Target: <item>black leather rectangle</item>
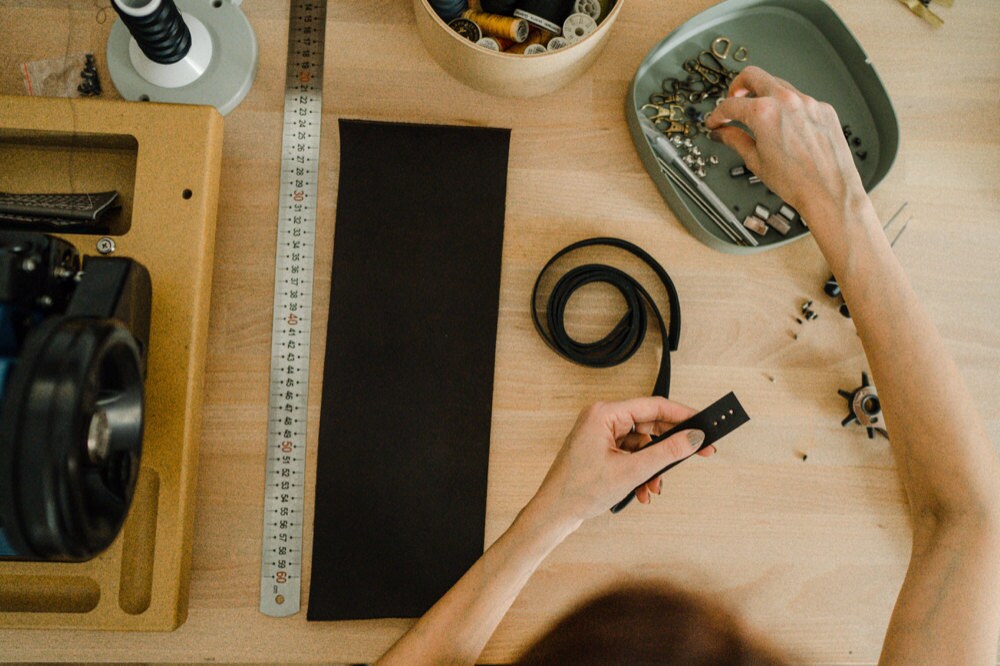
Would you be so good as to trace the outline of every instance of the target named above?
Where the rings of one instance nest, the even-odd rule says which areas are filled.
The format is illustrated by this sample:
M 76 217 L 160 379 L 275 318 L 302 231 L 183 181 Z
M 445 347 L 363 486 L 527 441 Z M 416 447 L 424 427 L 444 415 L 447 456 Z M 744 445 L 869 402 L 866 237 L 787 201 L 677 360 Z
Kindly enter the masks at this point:
M 734 393 L 731 392 L 697 414 L 655 438 L 642 448 L 653 445 L 679 432 L 690 429 L 702 430 L 705 434 L 705 440 L 698 450 L 700 451 L 716 442 L 750 420 L 744 409 Z M 628 505 L 635 497 L 634 490 L 611 509 L 612 513 L 618 513 Z M 650 481 L 688 459 L 684 458 L 669 465 L 651 477 Z
M 320 425 L 312 567 L 308 620 L 335 620 L 420 616 L 454 584 L 483 551 L 487 480 L 509 138 L 509 130 L 340 121 L 341 156 L 330 307 Z

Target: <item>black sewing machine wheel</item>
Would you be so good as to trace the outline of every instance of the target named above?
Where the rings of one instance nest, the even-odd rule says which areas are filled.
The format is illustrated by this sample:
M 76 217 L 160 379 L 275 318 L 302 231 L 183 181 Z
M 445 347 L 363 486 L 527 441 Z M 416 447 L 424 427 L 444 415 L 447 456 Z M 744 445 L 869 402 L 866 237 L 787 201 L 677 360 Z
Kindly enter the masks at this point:
M 114 540 L 127 513 L 137 477 L 143 430 L 143 383 L 139 350 L 134 337 L 117 321 L 80 317 L 53 317 L 42 323 L 27 344 L 10 378 L 0 416 L 0 520 L 14 549 L 45 559 L 86 561 L 102 551 Z

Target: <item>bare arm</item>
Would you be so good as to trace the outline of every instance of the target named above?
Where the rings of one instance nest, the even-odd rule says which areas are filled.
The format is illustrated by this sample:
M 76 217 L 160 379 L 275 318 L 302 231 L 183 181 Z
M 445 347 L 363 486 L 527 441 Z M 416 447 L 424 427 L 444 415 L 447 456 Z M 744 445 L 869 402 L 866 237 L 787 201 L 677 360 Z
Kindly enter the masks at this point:
M 870 200 L 865 193 L 833 108 L 801 94 L 787 83 L 750 66 L 733 82 L 729 97 L 708 120 L 717 137 L 739 152 L 751 170 L 806 217 L 814 236 L 839 281 L 867 355 L 889 429 L 893 451 L 909 501 L 914 527 L 911 562 L 887 632 L 881 662 L 888 664 L 995 664 L 1000 626 L 1000 462 L 961 377 L 934 324 L 924 310 L 886 240 Z M 754 137 L 735 127 L 723 126 L 734 119 L 750 128 Z
M 511 526 L 442 599 L 435 604 L 380 660 L 378 664 L 472 664 L 536 568 L 554 548 L 588 518 L 604 513 L 627 493 L 671 462 L 691 456 L 705 439 L 702 431 L 684 431 L 640 452 L 629 453 L 650 442 L 650 434 L 658 434 L 693 415 L 695 411 L 662 398 L 643 398 L 619 403 L 595 405 L 582 413 L 537 493 L 517 517 Z M 659 478 L 644 485 L 636 495 L 641 503 L 648 504 L 652 493 L 660 494 Z M 715 447 L 707 447 L 700 455 L 712 455 Z

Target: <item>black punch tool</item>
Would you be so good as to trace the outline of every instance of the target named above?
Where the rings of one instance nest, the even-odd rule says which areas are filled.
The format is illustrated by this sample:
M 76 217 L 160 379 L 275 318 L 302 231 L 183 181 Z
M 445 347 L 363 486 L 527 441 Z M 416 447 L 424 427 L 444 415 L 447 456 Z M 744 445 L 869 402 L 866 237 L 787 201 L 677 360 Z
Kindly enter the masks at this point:
M 702 430 L 705 434 L 705 439 L 702 445 L 693 455 L 716 442 L 750 420 L 746 412 L 732 391 L 707 408 L 654 439 L 643 448 L 654 445 L 681 431 L 692 429 Z M 624 509 L 637 495 L 634 489 L 622 500 L 611 508 L 611 513 L 617 513 Z M 688 459 L 690 455 L 667 466 L 649 478 L 647 483 Z

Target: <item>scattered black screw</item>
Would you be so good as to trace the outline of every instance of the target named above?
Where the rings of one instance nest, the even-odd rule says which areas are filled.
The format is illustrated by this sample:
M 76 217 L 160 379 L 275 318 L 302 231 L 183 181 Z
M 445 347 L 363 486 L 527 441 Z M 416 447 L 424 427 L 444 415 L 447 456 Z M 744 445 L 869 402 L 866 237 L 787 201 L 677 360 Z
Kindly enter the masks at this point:
M 863 161 L 866 160 L 868 154 L 867 151 L 861 150 L 860 150 L 855 153 L 858 158 Z
M 862 145 L 862 141 L 860 137 L 855 136 L 852 140 L 852 144 L 856 147 L 860 147 Z
M 96 61 L 93 54 L 85 54 L 85 65 L 81 73 L 82 82 L 77 89 L 83 96 L 95 96 L 100 94 L 101 90 L 98 73 L 96 66 Z
M 851 317 L 848 307 L 846 303 L 842 303 L 839 308 L 839 313 L 844 317 L 850 319 Z
M 828 296 L 832 297 L 836 297 L 840 295 L 841 290 L 835 276 L 831 275 L 824 285 L 824 291 Z

